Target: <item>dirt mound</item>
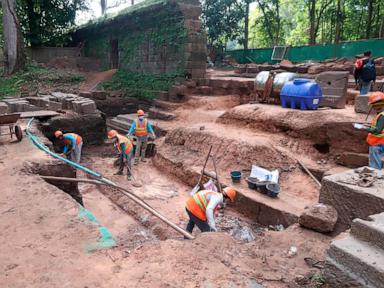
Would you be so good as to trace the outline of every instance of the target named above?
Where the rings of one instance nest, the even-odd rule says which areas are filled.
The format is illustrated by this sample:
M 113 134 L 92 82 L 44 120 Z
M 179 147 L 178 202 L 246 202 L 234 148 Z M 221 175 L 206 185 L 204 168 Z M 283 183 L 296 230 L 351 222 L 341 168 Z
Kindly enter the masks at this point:
M 282 132 L 291 137 L 311 140 L 314 145 L 329 145 L 330 152 L 337 153 L 347 151 L 359 153 L 367 153 L 368 147 L 365 142 L 366 133 L 353 128 L 352 123 L 364 121 L 364 116 L 358 115 L 350 108 L 342 110 L 329 110 L 305 111 L 286 109 L 277 106 L 254 104 L 248 104 L 246 105 L 238 106 L 228 111 L 218 118 L 218 122 L 245 127 L 257 130 L 267 130 L 273 133 L 278 133 Z
M 264 139 L 255 139 L 254 143 L 245 142 L 240 139 L 237 141 L 233 139 L 221 136 L 219 131 L 215 134 L 208 132 L 191 129 L 180 128 L 172 131 L 166 136 L 165 144 L 168 144 L 174 146 L 182 146 L 183 149 L 187 149 L 192 151 L 206 153 L 211 145 L 213 146 L 212 153 L 216 157 L 218 165 L 224 170 L 240 168 L 243 169 L 250 169 L 252 164 L 257 164 L 268 169 L 275 169 L 289 166 L 294 164 L 294 161 L 273 147 L 272 143 L 269 142 Z

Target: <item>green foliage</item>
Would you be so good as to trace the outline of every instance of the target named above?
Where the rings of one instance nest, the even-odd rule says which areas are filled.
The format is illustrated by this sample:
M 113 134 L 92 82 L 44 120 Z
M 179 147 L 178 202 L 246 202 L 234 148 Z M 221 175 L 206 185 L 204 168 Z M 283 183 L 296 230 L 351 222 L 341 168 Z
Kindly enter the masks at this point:
M 249 25 L 249 32 L 250 48 L 270 47 L 276 45 L 304 45 L 310 43 L 311 25 L 313 29 L 312 33 L 316 43 L 333 43 L 341 41 L 346 41 L 384 37 L 384 8 L 383 1 L 375 0 L 252 0 Z M 243 36 L 241 28 L 245 16 L 241 16 L 241 4 L 246 0 L 221 0 L 217 1 L 211 0 L 204 0 L 203 5 L 203 19 L 210 39 L 213 44 L 222 44 L 235 39 L 241 42 Z M 228 5 L 232 2 L 236 2 L 240 5 L 237 10 Z M 310 11 L 311 4 L 314 4 L 314 12 L 311 18 Z M 224 20 L 228 18 L 237 20 L 232 22 Z M 227 28 L 228 22 L 231 27 Z M 339 35 L 336 30 L 340 31 Z
M 210 44 L 221 46 L 225 45 L 229 41 L 237 39 L 242 35 L 243 28 L 242 21 L 244 20 L 245 8 L 245 1 L 229 0 L 204 0 L 202 4 L 203 13 L 202 18 L 203 23 L 206 28 Z
M 112 79 L 102 84 L 103 88 L 108 91 L 122 91 L 129 96 L 144 99 L 155 99 L 158 93 L 164 91 L 168 91 L 170 87 L 174 84 L 177 74 L 166 74 L 158 75 L 148 74 L 144 74 L 128 72 L 124 70 L 119 70 Z
M 10 77 L 0 77 L 0 98 L 7 96 L 18 95 L 25 86 L 27 89 L 33 87 L 37 87 L 41 85 L 64 84 L 72 83 L 75 84 L 80 82 L 84 80 L 84 77 L 82 75 L 63 71 L 48 69 L 44 67 L 36 65 L 27 65 L 25 70 L 19 72 Z
M 87 0 L 17 0 L 18 5 L 17 10 L 23 33 L 26 41 L 32 46 L 63 46 L 69 39 L 68 30 L 75 25 L 76 12 L 88 9 L 86 8 Z

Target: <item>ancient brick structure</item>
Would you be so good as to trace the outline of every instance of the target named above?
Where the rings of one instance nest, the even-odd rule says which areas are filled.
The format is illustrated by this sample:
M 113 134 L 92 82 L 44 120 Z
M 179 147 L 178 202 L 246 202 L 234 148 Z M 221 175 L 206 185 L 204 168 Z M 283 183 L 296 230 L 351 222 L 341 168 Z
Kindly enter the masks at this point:
M 206 62 L 206 37 L 199 19 L 201 9 L 197 0 L 152 0 L 137 4 L 124 10 L 117 15 L 107 17 L 86 25 L 78 30 L 73 35 L 74 42 L 78 44 L 83 43 L 84 47 L 83 52 L 85 56 L 94 57 L 100 60 L 103 69 L 117 68 L 136 73 L 187 76 L 196 79 L 203 78 L 205 74 Z

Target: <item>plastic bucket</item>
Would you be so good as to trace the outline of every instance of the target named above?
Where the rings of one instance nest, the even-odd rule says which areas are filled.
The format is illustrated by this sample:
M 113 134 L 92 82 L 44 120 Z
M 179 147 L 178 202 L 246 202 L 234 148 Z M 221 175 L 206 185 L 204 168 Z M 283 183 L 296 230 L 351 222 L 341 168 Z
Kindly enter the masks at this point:
M 230 173 L 231 177 L 233 183 L 239 183 L 241 179 L 242 173 L 239 171 L 233 171 Z
M 250 189 L 254 189 L 255 191 L 256 187 L 256 182 L 257 182 L 254 178 L 250 177 L 248 177 L 247 180 L 248 186 Z
M 262 181 L 260 182 L 256 182 L 255 185 L 256 183 L 256 188 L 259 192 L 263 194 L 267 194 L 267 187 L 266 189 L 267 184 L 271 183 L 268 181 Z
M 268 183 L 266 186 L 267 194 L 269 197 L 276 198 L 280 192 L 280 188 L 279 184 L 273 183 Z

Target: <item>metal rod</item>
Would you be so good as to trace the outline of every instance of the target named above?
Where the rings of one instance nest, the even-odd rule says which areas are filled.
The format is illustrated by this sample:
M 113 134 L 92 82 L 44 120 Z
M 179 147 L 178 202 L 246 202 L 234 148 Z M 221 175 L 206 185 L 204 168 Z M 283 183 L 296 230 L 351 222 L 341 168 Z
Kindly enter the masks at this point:
M 297 160 L 299 164 L 302 168 L 315 182 L 319 187 L 320 189 L 322 186 L 321 184 L 317 179 L 309 170 L 300 160 Z

